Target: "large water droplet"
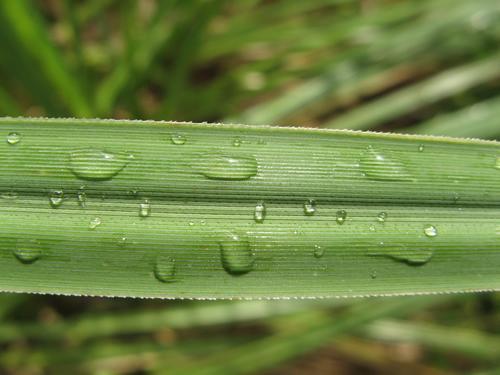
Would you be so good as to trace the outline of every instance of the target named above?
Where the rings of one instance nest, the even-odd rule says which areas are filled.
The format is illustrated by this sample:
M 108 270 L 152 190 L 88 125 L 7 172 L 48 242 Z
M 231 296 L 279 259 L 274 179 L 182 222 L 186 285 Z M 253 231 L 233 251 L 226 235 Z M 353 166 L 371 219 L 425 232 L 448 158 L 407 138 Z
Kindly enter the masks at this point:
M 97 228 L 101 223 L 101 219 L 98 217 L 94 217 L 96 218 L 92 218 L 89 223 L 89 229 L 93 230 Z
M 360 165 L 364 174 L 370 179 L 377 180 L 406 181 L 411 180 L 410 175 L 405 166 L 404 163 L 395 156 L 389 153 L 374 149 L 373 147 L 369 146 L 362 155 L 360 159 Z
M 222 265 L 227 272 L 233 274 L 241 274 L 246 273 L 252 270 L 254 263 L 254 259 L 248 240 L 243 236 L 233 233 L 226 233 L 219 242 Z
M 424 228 L 424 234 L 428 237 L 433 237 L 437 236 L 438 232 L 436 227 L 432 225 L 426 225 Z
M 14 256 L 20 261 L 27 264 L 32 263 L 39 259 L 42 253 L 42 248 L 40 243 L 36 240 L 19 239 L 17 242 L 15 247 L 13 251 Z
M 434 251 L 432 248 L 428 248 L 424 246 L 414 247 L 416 248 L 410 248 L 405 244 L 400 243 L 396 243 L 388 244 L 380 241 L 379 245 L 379 249 L 371 251 L 368 255 L 375 256 L 381 256 L 390 258 L 397 261 L 404 262 L 410 265 L 422 265 L 428 262 L 432 258 Z
M 313 253 L 316 258 L 321 258 L 324 254 L 324 248 L 321 246 L 316 244 L 315 246 L 314 244 L 314 253 Z
M 386 221 L 387 217 L 387 213 L 385 212 L 380 212 L 377 216 L 377 221 L 383 223 Z
M 312 199 L 310 199 L 305 202 L 304 201 L 303 207 L 304 213 L 309 216 L 314 214 L 316 211 L 316 202 Z
M 186 143 L 186 138 L 184 135 L 178 134 L 174 134 L 172 135 L 171 136 L 171 142 L 176 145 L 182 145 Z
M 338 210 L 336 214 L 336 222 L 340 225 L 342 225 L 345 221 L 347 217 L 347 212 L 344 210 Z
M 13 145 L 14 145 L 20 142 L 21 138 L 21 136 L 20 134 L 15 132 L 12 132 L 8 134 L 6 140 L 8 144 Z
M 139 216 L 142 217 L 146 217 L 150 216 L 151 212 L 151 205 L 149 201 L 150 200 L 144 200 L 144 202 L 140 203 L 139 208 Z
M 210 179 L 233 180 L 246 180 L 257 174 L 257 160 L 252 156 L 231 156 L 219 154 L 203 154 L 196 163 L 196 166 L 204 176 Z
M 171 257 L 162 255 L 157 257 L 156 262 L 154 268 L 154 274 L 157 279 L 162 282 L 171 282 L 175 281 L 175 259 Z
M 49 194 L 49 199 L 50 205 L 54 208 L 55 208 L 59 207 L 62 203 L 64 199 L 64 194 L 63 190 L 52 190 Z
M 254 215 L 254 219 L 257 223 L 261 223 L 264 221 L 266 214 L 266 208 L 264 203 L 262 202 L 258 202 L 255 207 Z
M 111 178 L 117 174 L 133 159 L 133 154 L 120 152 L 112 153 L 95 149 L 83 149 L 71 152 L 69 165 L 72 172 L 79 178 L 87 180 L 106 180 Z

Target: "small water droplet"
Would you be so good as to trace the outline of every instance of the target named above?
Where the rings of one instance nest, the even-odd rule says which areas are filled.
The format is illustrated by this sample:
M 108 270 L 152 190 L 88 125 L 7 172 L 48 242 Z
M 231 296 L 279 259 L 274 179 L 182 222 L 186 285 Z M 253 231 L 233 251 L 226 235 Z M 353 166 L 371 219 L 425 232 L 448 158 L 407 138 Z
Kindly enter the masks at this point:
M 21 138 L 21 136 L 20 134 L 15 132 L 12 132 L 8 134 L 6 140 L 8 144 L 13 145 L 14 145 L 20 142 Z
M 240 138 L 238 137 L 236 137 L 233 141 L 233 146 L 238 147 L 242 144 L 242 142 Z
M 374 180 L 391 181 L 406 181 L 411 180 L 410 175 L 402 161 L 396 156 L 391 153 L 379 151 L 370 146 L 369 146 L 362 155 L 360 159 L 360 165 L 364 174 L 369 178 Z
M 36 240 L 19 239 L 21 240 L 18 240 L 14 249 L 13 253 L 16 258 L 23 263 L 27 264 L 32 263 L 39 259 L 42 254 L 42 248 L 40 242 Z
M 227 272 L 231 274 L 241 274 L 246 273 L 252 270 L 254 263 L 254 258 L 252 252 L 251 252 L 249 243 L 246 237 L 233 233 L 228 232 L 224 234 L 223 238 L 219 242 L 222 265 Z
M 18 194 L 15 192 L 11 191 L 7 191 L 0 194 L 1 199 L 14 200 L 18 198 Z
M 178 134 L 172 134 L 171 137 L 171 142 L 176 145 L 184 145 L 186 142 L 186 138 L 184 135 Z
M 314 214 L 316 211 L 316 202 L 312 199 L 310 199 L 303 203 L 303 205 L 304 213 L 309 216 Z
M 337 224 L 342 225 L 345 221 L 347 217 L 347 212 L 344 210 L 338 210 L 336 216 L 336 220 Z
M 81 208 L 85 208 L 86 204 L 86 194 L 82 186 L 77 192 L 77 199 L 78 203 Z
M 424 228 L 424 232 L 427 237 L 433 237 L 437 236 L 438 232 L 436 227 L 432 225 L 426 225 Z
M 146 217 L 150 216 L 151 212 L 151 205 L 149 201 L 150 200 L 144 200 L 144 202 L 140 203 L 139 208 L 139 216 L 142 217 Z
M 375 231 L 375 226 L 374 225 L 370 225 L 369 227 L 369 231 Z
M 254 215 L 254 219 L 257 223 L 261 223 L 264 221 L 266 214 L 266 208 L 264 203 L 262 202 L 258 202 L 255 207 Z
M 387 217 L 387 213 L 385 212 L 380 212 L 377 216 L 377 221 L 383 223 L 386 221 Z
M 154 274 L 157 279 L 162 282 L 171 282 L 175 281 L 175 259 L 171 257 L 162 255 L 157 257 L 154 268 Z
M 376 271 L 372 271 L 370 275 L 370 276 L 372 279 L 376 279 L 377 277 L 377 273 Z
M 118 246 L 122 248 L 126 246 L 127 240 L 128 240 L 126 236 L 119 236 L 118 240 L 117 243 L 118 241 Z
M 314 253 L 313 253 L 316 258 L 321 258 L 324 254 L 324 248 L 319 245 L 315 244 L 317 245 L 314 245 Z
M 191 221 L 187 224 L 189 224 L 189 226 L 194 226 L 195 223 Z
M 219 154 L 203 154 L 196 162 L 195 166 L 204 176 L 210 179 L 231 180 L 246 180 L 257 174 L 257 160 L 252 156 L 231 156 Z
M 62 203 L 64 199 L 64 194 L 63 190 L 52 190 L 49 194 L 49 200 L 51 207 L 55 208 L 59 207 Z
M 98 217 L 94 217 L 96 218 L 91 219 L 89 223 L 89 229 L 93 230 L 97 228 L 101 223 L 101 219 Z
M 418 146 L 418 150 L 419 152 L 423 152 L 425 148 L 423 144 L 421 144 Z
M 112 153 L 95 149 L 82 149 L 70 152 L 70 159 L 69 168 L 79 178 L 87 180 L 106 180 L 111 178 L 117 174 L 134 158 L 132 154 L 122 152 Z

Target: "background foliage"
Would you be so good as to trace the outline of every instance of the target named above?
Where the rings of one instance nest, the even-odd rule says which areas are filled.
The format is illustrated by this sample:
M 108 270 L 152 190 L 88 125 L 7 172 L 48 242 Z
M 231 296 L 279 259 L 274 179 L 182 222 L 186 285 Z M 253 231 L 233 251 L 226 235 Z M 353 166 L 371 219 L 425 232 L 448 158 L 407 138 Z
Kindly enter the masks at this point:
M 362 129 L 498 139 L 500 107 L 500 3 L 496 0 L 295 0 L 191 1 L 171 0 L 7 1 L 0 1 L 0 114 L 12 116 L 91 117 L 240 122 L 244 123 Z M 500 362 L 500 300 L 498 294 L 441 296 L 363 300 L 212 302 L 110 299 L 0 294 L 0 372 L 9 374 L 76 373 L 115 374 L 170 373 L 347 373 L 494 373 Z

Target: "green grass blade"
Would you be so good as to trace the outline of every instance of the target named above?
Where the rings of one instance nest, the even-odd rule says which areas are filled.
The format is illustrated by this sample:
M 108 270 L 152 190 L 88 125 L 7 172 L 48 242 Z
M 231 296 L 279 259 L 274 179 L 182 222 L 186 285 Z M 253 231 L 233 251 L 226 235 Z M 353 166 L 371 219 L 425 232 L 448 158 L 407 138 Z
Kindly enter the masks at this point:
M 406 294 L 490 290 L 500 289 L 497 267 L 500 257 L 499 236 L 500 192 L 499 143 L 487 141 L 351 132 L 174 123 L 78 120 L 20 119 L 0 119 L 0 127 L 7 140 L 0 152 L 4 162 L 0 170 L 1 216 L 0 288 L 5 291 L 178 298 L 316 297 Z
M 458 137 L 475 137 L 480 138 L 493 139 L 500 136 L 500 128 L 498 120 L 500 117 L 500 97 L 494 97 L 457 111 L 441 115 L 423 123 L 410 127 L 404 129 L 405 133 L 414 134 L 439 135 L 446 135 Z
M 35 10 L 31 1 L 25 0 L 24 1 L 4 2 L 0 2 L 0 8 L 4 16 L 8 21 L 20 44 L 24 49 L 30 53 L 34 64 L 38 65 L 36 69 L 40 69 L 39 74 L 47 76 L 58 93 L 59 100 L 65 103 L 73 115 L 84 117 L 92 116 L 92 111 L 88 99 L 82 90 L 76 77 L 72 75 L 59 51 L 54 46 L 47 33 L 47 31 L 39 14 Z
M 332 120 L 323 126 L 327 128 L 365 130 L 372 128 L 396 117 L 443 99 L 462 93 L 469 89 L 500 77 L 500 55 L 493 56 L 464 66 L 460 66 L 441 73 L 426 80 L 370 102 Z

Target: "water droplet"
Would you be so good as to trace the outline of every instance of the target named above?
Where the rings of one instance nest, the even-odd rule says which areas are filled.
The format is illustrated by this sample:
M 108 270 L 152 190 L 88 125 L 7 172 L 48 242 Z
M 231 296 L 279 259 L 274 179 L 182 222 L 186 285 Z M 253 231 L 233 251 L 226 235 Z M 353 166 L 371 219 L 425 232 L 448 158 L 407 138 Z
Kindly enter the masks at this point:
M 324 254 L 324 248 L 319 245 L 315 244 L 317 245 L 314 245 L 314 256 L 317 258 L 321 258 Z
M 380 212 L 377 216 L 377 221 L 383 223 L 386 221 L 387 217 L 387 213 L 385 212 Z
M 172 135 L 171 136 L 171 142 L 176 145 L 182 145 L 186 143 L 186 138 L 184 135 L 178 134 L 174 134 Z
M 340 225 L 342 225 L 345 221 L 347 217 L 347 212 L 344 210 L 338 210 L 336 216 L 336 222 Z
M 190 225 L 188 226 L 194 226 L 194 222 L 190 221 L 188 224 Z
M 310 199 L 303 203 L 303 205 L 304 213 L 307 215 L 313 215 L 316 211 L 316 203 L 314 200 Z
M 370 231 L 375 231 L 375 226 L 374 225 L 370 225 L 369 228 Z
M 233 180 L 246 180 L 257 174 L 257 162 L 255 158 L 250 156 L 230 156 L 219 154 L 203 154 L 196 163 L 196 166 L 204 176 L 210 179 Z
M 257 223 L 261 223 L 264 221 L 266 213 L 266 208 L 264 203 L 262 202 L 258 202 L 255 207 L 254 215 L 254 219 Z
M 50 205 L 54 208 L 55 208 L 59 207 L 62 203 L 64 199 L 64 192 L 61 190 L 52 190 L 49 194 L 49 199 Z
M 156 262 L 154 268 L 154 274 L 157 279 L 162 282 L 171 282 L 175 281 L 175 259 L 171 257 L 162 255 L 157 257 Z
M 496 159 L 495 167 L 496 169 L 500 169 L 500 157 L 499 155 Z
M 423 144 L 421 144 L 418 146 L 418 150 L 419 152 L 423 152 L 425 148 Z
M 424 228 L 424 232 L 427 237 L 433 237 L 437 236 L 438 232 L 436 227 L 432 225 L 426 225 Z
M 86 204 L 86 195 L 85 190 L 84 192 L 83 188 L 82 188 L 77 191 L 77 200 L 80 207 L 85 208 Z
M 0 194 L 1 199 L 14 200 L 18 198 L 18 194 L 15 192 L 11 191 L 7 191 Z
M 405 181 L 410 180 L 410 176 L 403 162 L 393 155 L 389 153 L 374 149 L 373 147 L 369 146 L 362 155 L 360 159 L 360 165 L 364 174 L 369 178 L 374 180 Z
M 150 216 L 151 212 L 151 206 L 149 200 L 144 200 L 144 202 L 140 203 L 139 208 L 139 216 L 142 217 L 146 217 Z
M 119 153 L 112 153 L 100 150 L 92 149 L 83 149 L 71 152 L 69 166 L 71 171 L 79 178 L 87 180 L 106 180 L 111 178 L 117 174 L 134 158 L 130 153 L 117 152 Z
M 27 264 L 32 263 L 39 259 L 42 254 L 42 247 L 39 241 L 35 240 L 22 239 L 18 240 L 14 249 L 13 253 L 16 258 L 23 263 Z
M 122 235 L 123 236 L 119 236 L 118 240 L 117 243 L 118 241 L 118 246 L 122 248 L 126 246 L 127 240 L 128 240 L 127 237 Z
M 377 273 L 376 271 L 372 271 L 370 275 L 370 276 L 372 279 L 376 279 L 377 277 Z
M 219 242 L 222 265 L 227 272 L 231 274 L 241 274 L 246 273 L 252 270 L 254 263 L 254 259 L 248 240 L 244 237 L 234 233 L 226 233 Z
M 89 223 L 89 229 L 93 230 L 97 228 L 101 223 L 101 219 L 98 217 L 94 217 L 96 218 L 91 219 Z
M 233 146 L 238 147 L 242 144 L 242 142 L 240 138 L 238 137 L 236 137 L 233 141 Z
M 21 136 L 20 134 L 15 132 L 12 132 L 8 134 L 6 140 L 8 144 L 13 145 L 14 145 L 20 142 L 21 138 Z
M 432 258 L 434 251 L 434 249 L 423 246 L 419 246 L 414 248 L 410 248 L 405 244 L 401 243 L 397 243 L 387 244 L 383 242 L 379 242 L 379 249 L 371 252 L 367 255 L 374 256 L 381 256 L 390 258 L 394 260 L 406 263 L 410 265 L 422 265 L 428 262 Z

